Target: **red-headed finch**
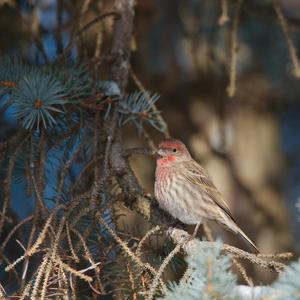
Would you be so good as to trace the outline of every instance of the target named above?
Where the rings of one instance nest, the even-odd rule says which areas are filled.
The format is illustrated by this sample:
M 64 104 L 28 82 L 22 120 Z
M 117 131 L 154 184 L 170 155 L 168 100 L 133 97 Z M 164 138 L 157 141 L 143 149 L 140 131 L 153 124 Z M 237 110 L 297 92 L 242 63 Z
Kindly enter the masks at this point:
M 199 225 L 207 220 L 212 220 L 224 226 L 231 231 L 240 235 L 258 252 L 257 247 L 237 225 L 231 213 L 227 204 L 213 183 L 208 174 L 191 156 L 185 145 L 181 141 L 173 139 L 169 139 L 160 143 L 157 153 L 157 159 L 155 179 L 155 196 L 161 208 L 165 210 L 175 218 L 186 224 L 196 225 L 193 237 L 196 235 Z

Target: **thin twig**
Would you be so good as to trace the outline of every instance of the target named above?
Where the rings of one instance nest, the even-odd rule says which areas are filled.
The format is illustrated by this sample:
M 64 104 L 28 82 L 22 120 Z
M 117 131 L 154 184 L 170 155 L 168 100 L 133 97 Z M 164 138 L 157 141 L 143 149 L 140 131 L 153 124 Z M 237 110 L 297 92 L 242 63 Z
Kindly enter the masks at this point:
M 0 233 L 1 235 L 2 231 L 6 219 L 5 217 L 7 209 L 8 209 L 11 189 L 12 182 L 12 176 L 16 161 L 18 153 L 23 143 L 23 141 L 22 141 L 12 154 L 9 160 L 8 166 L 5 179 L 3 185 L 4 185 L 3 192 L 4 196 L 3 197 L 3 202 L 2 211 L 0 217 Z
M 99 212 L 98 214 L 97 212 L 96 217 L 101 225 L 102 224 L 115 240 L 122 248 L 125 253 L 140 267 L 149 271 L 152 275 L 156 276 L 157 272 L 149 263 L 145 263 L 136 255 L 132 252 L 128 246 L 112 229 L 105 221 L 101 216 Z M 166 290 L 166 287 L 162 280 L 160 280 L 160 284 L 161 284 L 164 290 Z
M 235 13 L 233 25 L 233 27 L 231 31 L 231 51 L 230 70 L 230 74 L 229 85 L 227 88 L 227 92 L 229 97 L 234 97 L 236 92 L 236 86 L 237 68 L 237 64 L 238 44 L 238 31 L 240 15 L 240 12 L 243 0 L 237 0 L 236 8 Z
M 218 20 L 219 27 L 220 26 L 224 26 L 230 19 L 228 15 L 228 0 L 221 0 L 221 15 Z
M 62 169 L 61 168 L 58 178 L 59 176 L 59 179 L 57 183 L 56 203 L 56 206 L 59 205 L 60 200 L 64 185 L 66 174 L 70 168 L 75 159 L 80 155 L 82 148 L 84 143 L 82 142 L 77 146 L 77 150 L 73 153 L 69 160 L 64 163 Z
M 39 188 L 38 182 L 35 175 L 36 168 L 35 164 L 34 153 L 34 137 L 31 137 L 30 157 L 30 164 L 29 162 L 30 170 L 30 176 L 33 186 L 34 189 L 37 202 L 37 203 L 41 208 L 44 213 L 46 213 L 48 210 L 44 204 L 41 192 Z
M 85 0 L 82 5 L 80 12 L 80 14 L 78 22 L 80 29 L 83 25 L 83 17 L 86 13 L 89 7 L 91 0 Z
M 30 221 L 33 219 L 33 215 L 29 216 L 18 223 L 9 233 L 6 237 L 4 241 L 1 246 L 1 251 L 3 251 L 5 247 L 13 235 L 21 226 Z
M 67 239 L 68 241 L 70 252 L 71 250 L 72 258 L 73 258 L 75 262 L 79 263 L 79 259 L 75 251 L 73 246 L 71 237 L 70 230 L 68 222 L 66 222 Z
M 80 29 L 79 30 L 74 37 L 69 40 L 68 44 L 61 54 L 57 57 L 58 62 L 60 60 L 61 60 L 64 55 L 70 51 L 74 44 L 80 37 L 83 33 L 89 29 L 98 22 L 108 17 L 118 17 L 118 14 L 115 12 L 110 12 L 106 13 L 96 17 L 96 18 L 89 22 Z
M 294 68 L 293 73 L 295 77 L 300 78 L 300 65 L 298 57 L 296 48 L 290 35 L 289 29 L 287 21 L 277 0 L 272 0 L 273 6 L 276 13 L 277 17 L 286 39 L 289 50 L 291 60 Z
M 160 230 L 160 227 L 158 226 L 156 226 L 154 227 L 148 231 L 140 241 L 137 248 L 135 253 L 139 258 L 141 255 L 141 251 L 144 244 L 147 239 L 152 235 L 156 233 Z
M 83 280 L 87 282 L 92 282 L 93 280 L 93 278 L 82 273 L 69 266 L 69 265 L 65 263 L 58 257 L 57 256 L 57 261 L 60 266 L 65 270 L 68 272 L 69 272 Z
M 131 66 L 130 69 L 130 74 L 134 82 L 139 89 L 144 93 L 146 92 L 146 90 L 142 83 L 136 75 L 133 70 Z M 160 114 L 158 114 L 157 117 L 161 125 L 164 130 L 163 132 L 166 139 L 170 137 L 170 135 L 167 123 L 166 122 Z M 154 102 L 152 105 L 152 110 L 155 112 L 159 111 L 158 110 Z M 150 96 L 146 94 L 146 97 L 149 102 L 151 102 L 151 100 Z
M 157 287 L 158 287 L 159 281 L 165 269 L 170 262 L 177 253 L 180 252 L 181 249 L 183 245 L 184 241 L 180 242 L 176 245 L 176 246 L 163 261 L 160 266 L 152 282 L 146 299 L 148 300 L 152 300 L 155 295 Z
M 5 270 L 7 271 L 11 270 L 14 266 L 24 259 L 24 258 L 32 256 L 35 252 L 36 253 L 39 248 L 39 247 L 44 241 L 52 220 L 56 211 L 59 207 L 58 207 L 54 209 L 53 210 L 47 220 L 43 228 L 34 244 L 31 246 L 29 250 L 27 250 L 25 254 L 20 257 L 11 264 L 6 267 Z
M 28 260 L 27 260 L 22 273 L 22 280 L 25 280 L 28 268 L 29 262 Z M 24 253 L 26 253 L 26 249 L 22 243 L 17 239 L 16 240 L 16 241 L 21 247 L 24 251 Z
M 62 217 L 58 226 L 58 227 L 55 239 L 53 243 L 49 252 L 50 253 L 49 257 L 49 261 L 47 265 L 43 283 L 41 293 L 41 300 L 44 300 L 46 296 L 47 286 L 50 274 L 53 268 L 57 257 L 58 257 L 57 252 L 58 247 L 61 239 L 62 232 L 65 226 L 66 221 L 65 217 Z
M 253 282 L 251 278 L 248 276 L 246 271 L 244 267 L 237 259 L 233 258 L 231 258 L 231 260 L 233 264 L 233 266 L 234 264 L 244 279 L 246 283 L 250 286 L 253 286 Z

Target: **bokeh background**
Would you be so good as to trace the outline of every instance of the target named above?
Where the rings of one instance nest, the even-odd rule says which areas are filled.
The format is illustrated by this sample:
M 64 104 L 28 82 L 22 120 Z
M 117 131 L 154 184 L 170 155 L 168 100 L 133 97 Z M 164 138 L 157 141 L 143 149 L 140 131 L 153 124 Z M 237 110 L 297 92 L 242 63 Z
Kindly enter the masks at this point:
M 291 47 L 300 54 L 300 42 L 300 2 L 296 0 L 271 1 L 265 0 L 230 1 L 212 0 L 140 0 L 136 2 L 135 37 L 132 41 L 132 73 L 128 91 L 138 90 L 141 83 L 147 90 L 161 95 L 157 105 L 168 125 L 172 137 L 181 139 L 188 145 L 195 159 L 204 165 L 227 200 L 238 223 L 264 253 L 284 251 L 292 251 L 299 254 L 300 234 L 296 204 L 300 195 L 300 79 L 295 76 L 295 67 L 290 56 Z M 79 11 L 85 10 L 82 26 L 94 18 L 97 14 L 112 11 L 112 1 L 79 1 L 55 0 L 27 1 L 1 0 L 0 5 L 0 54 L 19 55 L 34 63 L 45 64 L 47 58 L 51 63 L 67 44 Z M 86 31 L 71 50 L 71 59 L 92 59 L 98 50 L 96 65 L 101 72 L 101 58 L 106 56 L 107 38 L 112 29 L 112 20 L 106 19 Z M 236 8 L 241 3 L 237 36 L 238 40 L 236 94 L 230 98 L 227 92 L 230 70 L 232 30 Z M 146 191 L 153 192 L 155 162 L 151 159 L 141 155 L 131 161 L 141 183 Z M 32 202 L 20 200 L 22 187 L 16 184 L 13 191 L 15 200 L 10 208 L 17 218 L 23 218 L 32 211 Z M 0 114 L 0 142 L 8 138 L 17 128 L 10 111 Z M 148 145 L 145 139 L 139 136 L 135 128 L 128 125 L 124 130 L 124 140 L 128 147 Z M 213 226 L 214 236 L 221 236 L 226 242 L 242 247 L 246 246 L 233 235 Z M 273 5 L 278 5 L 288 25 L 289 36 L 293 44 L 290 48 Z M 156 144 L 164 137 L 152 128 L 145 128 Z M 271 274 L 256 270 L 257 281 L 272 281 Z M 222 6 L 228 9 L 228 22 L 221 23 Z M 126 214 L 126 218 L 131 218 L 133 226 L 142 221 L 136 216 Z

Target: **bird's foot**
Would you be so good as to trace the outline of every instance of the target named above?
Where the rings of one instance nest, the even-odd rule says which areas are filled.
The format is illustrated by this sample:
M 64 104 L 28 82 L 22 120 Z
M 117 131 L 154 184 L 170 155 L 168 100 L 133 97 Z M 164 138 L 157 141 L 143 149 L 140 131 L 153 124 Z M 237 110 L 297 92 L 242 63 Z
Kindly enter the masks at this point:
M 198 230 L 200 225 L 202 224 L 200 223 L 198 223 L 195 227 L 195 228 L 192 235 L 189 235 L 185 237 L 184 238 L 182 242 L 182 244 L 186 244 L 193 240 L 197 237 Z
M 183 243 L 186 244 L 195 239 L 197 237 L 195 236 L 191 235 L 185 238 Z
M 190 237 L 190 239 L 192 239 L 196 238 L 199 228 L 201 224 L 201 222 L 197 223 L 197 224 L 194 229 L 193 233 Z

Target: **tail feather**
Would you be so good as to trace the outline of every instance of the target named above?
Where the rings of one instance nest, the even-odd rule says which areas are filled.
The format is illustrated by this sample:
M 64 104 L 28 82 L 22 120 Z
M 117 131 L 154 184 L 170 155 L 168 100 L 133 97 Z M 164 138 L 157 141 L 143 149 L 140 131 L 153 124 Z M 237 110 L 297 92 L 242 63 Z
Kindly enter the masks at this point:
M 257 255 L 259 252 L 258 248 L 255 245 L 251 240 L 243 231 L 236 223 L 232 218 L 229 223 L 227 218 L 222 224 L 226 226 L 227 228 L 228 229 L 236 234 L 239 234 L 247 243 L 251 245 L 251 246 L 255 251 Z
M 237 233 L 252 246 L 253 249 L 255 249 L 256 253 L 259 253 L 259 250 L 258 249 L 248 236 L 237 226 L 236 227 L 237 229 Z

